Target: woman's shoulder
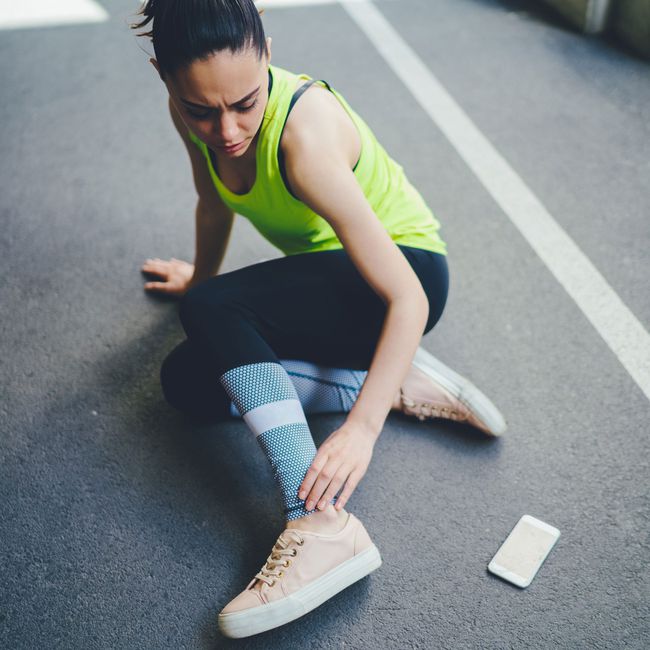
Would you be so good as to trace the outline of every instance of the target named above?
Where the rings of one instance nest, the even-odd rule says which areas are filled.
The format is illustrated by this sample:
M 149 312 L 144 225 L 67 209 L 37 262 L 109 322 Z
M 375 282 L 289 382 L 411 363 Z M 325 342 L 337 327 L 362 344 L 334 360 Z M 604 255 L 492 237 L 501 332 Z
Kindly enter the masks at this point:
M 334 94 L 324 86 L 313 82 L 300 96 L 287 117 L 280 145 L 288 162 L 294 150 L 307 142 L 312 146 L 321 144 L 324 150 L 338 145 L 353 166 L 358 159 L 361 145 L 361 136 L 352 118 Z M 298 89 L 305 81 L 296 75 Z

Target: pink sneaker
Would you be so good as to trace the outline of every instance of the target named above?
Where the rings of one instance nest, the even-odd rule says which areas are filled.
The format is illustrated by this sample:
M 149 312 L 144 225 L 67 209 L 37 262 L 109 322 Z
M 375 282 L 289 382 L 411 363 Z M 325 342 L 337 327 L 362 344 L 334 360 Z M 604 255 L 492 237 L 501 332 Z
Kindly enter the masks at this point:
M 422 420 L 429 418 L 446 418 L 458 421 L 464 421 L 490 435 L 499 436 L 506 430 L 507 426 L 505 419 L 493 403 L 477 388 L 468 380 L 453 371 L 421 347 L 416 352 L 411 368 L 400 390 L 401 410 L 408 415 L 413 415 Z
M 361 522 L 349 512 L 348 520 L 342 530 L 334 534 L 324 534 L 289 527 L 281 533 L 263 567 L 250 582 L 244 591 L 234 598 L 218 615 L 219 628 L 226 637 L 236 638 L 247 637 L 282 625 L 298 618 L 315 608 L 336 594 L 381 566 L 381 556 Z M 258 579 L 264 582 L 260 590 L 252 589 Z

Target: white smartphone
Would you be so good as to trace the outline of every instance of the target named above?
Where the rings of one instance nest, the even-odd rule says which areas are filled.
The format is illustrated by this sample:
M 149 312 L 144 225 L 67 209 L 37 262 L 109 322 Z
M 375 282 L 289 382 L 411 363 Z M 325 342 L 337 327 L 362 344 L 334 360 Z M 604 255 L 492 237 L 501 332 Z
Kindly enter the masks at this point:
M 524 515 L 517 523 L 488 565 L 488 570 L 498 576 L 522 588 L 527 587 L 532 581 L 541 565 L 560 536 L 560 530 L 529 515 Z

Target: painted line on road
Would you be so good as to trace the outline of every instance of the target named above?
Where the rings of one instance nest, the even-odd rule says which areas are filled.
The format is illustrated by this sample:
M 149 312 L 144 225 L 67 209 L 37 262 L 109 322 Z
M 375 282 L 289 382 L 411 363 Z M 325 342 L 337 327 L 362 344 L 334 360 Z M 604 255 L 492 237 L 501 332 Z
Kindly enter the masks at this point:
M 458 153 L 592 324 L 650 401 L 650 335 L 605 279 L 519 176 L 474 124 L 417 55 L 369 0 L 339 1 L 342 6 L 374 45 L 387 63 L 450 142 Z
M 107 21 L 109 17 L 108 13 L 98 4 L 93 0 L 0 0 L 0 30 L 56 26 L 60 25 Z

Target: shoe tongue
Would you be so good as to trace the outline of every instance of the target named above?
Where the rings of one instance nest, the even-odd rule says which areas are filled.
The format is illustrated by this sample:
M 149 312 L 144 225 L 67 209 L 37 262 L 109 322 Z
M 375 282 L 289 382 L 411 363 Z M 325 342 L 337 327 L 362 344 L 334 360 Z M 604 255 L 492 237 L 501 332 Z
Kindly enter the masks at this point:
M 294 532 L 299 533 L 301 534 L 313 532 L 307 529 L 305 529 L 294 527 L 290 527 L 292 528 L 285 529 L 287 530 L 296 531 Z
M 292 542 L 296 542 L 298 541 L 295 536 L 288 533 L 288 531 L 293 531 L 301 533 L 306 532 L 295 528 L 289 528 L 284 531 L 278 538 L 276 544 L 280 549 L 284 549 L 289 547 Z

